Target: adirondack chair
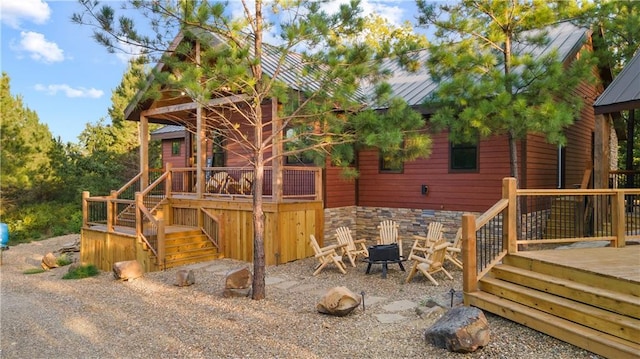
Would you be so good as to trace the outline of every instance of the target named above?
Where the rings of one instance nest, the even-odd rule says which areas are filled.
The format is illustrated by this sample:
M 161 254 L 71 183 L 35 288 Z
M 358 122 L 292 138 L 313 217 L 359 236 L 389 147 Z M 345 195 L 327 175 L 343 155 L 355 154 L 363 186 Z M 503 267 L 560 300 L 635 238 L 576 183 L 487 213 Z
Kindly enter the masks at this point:
M 230 177 L 227 172 L 218 172 L 211 176 L 206 185 L 206 191 L 212 193 L 228 193 L 227 188 Z
M 253 183 L 256 175 L 252 172 L 244 172 L 241 176 L 238 181 L 233 181 L 230 185 L 232 189 L 235 193 L 244 194 L 251 194 Z
M 341 248 L 342 252 L 342 256 L 347 255 L 353 267 L 356 267 L 355 261 L 359 255 L 365 258 L 369 256 L 368 250 L 366 246 L 366 239 L 353 240 L 350 229 L 347 227 L 340 227 L 336 229 L 336 234 L 337 240 L 339 244 L 343 245 L 345 246 Z
M 420 272 L 426 276 L 434 285 L 438 286 L 439 284 L 433 277 L 432 275 L 439 272 L 443 272 L 449 279 L 454 279 L 443 266 L 446 254 L 446 250 L 450 244 L 446 240 L 442 239 L 440 241 L 436 242 L 426 250 L 424 256 L 416 254 L 410 256 L 409 260 L 413 260 L 412 266 L 406 279 L 406 282 L 409 283 L 417 272 Z
M 378 226 L 379 232 L 379 236 L 377 239 L 377 245 L 398 243 L 398 245 L 400 258 L 404 258 L 403 257 L 402 241 L 398 234 L 398 229 L 399 225 L 395 221 L 391 220 L 386 220 L 381 222 Z
M 319 262 L 319 264 L 315 267 L 314 276 L 324 269 L 329 263 L 334 263 L 340 271 L 344 274 L 346 274 L 346 266 L 342 260 L 342 256 L 338 254 L 336 250 L 342 247 L 342 245 L 331 245 L 323 247 L 320 247 L 314 235 L 310 235 L 310 243 L 314 251 L 315 255 Z
M 420 253 L 424 253 L 424 250 L 430 247 L 430 245 L 442 239 L 443 235 L 443 224 L 440 222 L 431 222 L 428 227 L 426 237 L 424 236 L 413 235 L 414 242 L 411 250 L 409 256 L 416 254 L 416 250 L 420 251 Z
M 461 269 L 463 269 L 463 265 L 461 257 L 462 232 L 462 228 L 461 227 L 457 232 L 455 237 L 453 243 L 452 242 L 448 248 L 447 246 L 447 251 L 445 257 L 445 259 L 449 261 L 456 266 Z

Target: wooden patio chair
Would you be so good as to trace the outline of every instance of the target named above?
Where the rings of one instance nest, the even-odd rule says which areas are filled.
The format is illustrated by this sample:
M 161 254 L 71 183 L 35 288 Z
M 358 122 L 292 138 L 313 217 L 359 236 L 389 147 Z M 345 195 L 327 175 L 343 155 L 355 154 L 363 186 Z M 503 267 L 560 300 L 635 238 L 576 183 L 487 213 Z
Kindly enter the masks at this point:
M 417 272 L 420 272 L 426 276 L 434 285 L 438 286 L 439 284 L 433 277 L 432 275 L 439 272 L 443 272 L 449 279 L 454 279 L 443 266 L 446 254 L 446 251 L 450 244 L 446 240 L 442 239 L 440 241 L 433 243 L 430 247 L 425 250 L 425 255 L 418 255 L 417 253 L 410 256 L 409 260 L 413 260 L 412 266 L 406 279 L 406 282 L 409 283 Z
M 354 240 L 348 227 L 339 227 L 336 230 L 337 243 L 345 246 L 341 248 L 342 252 L 342 256 L 347 255 L 353 267 L 356 267 L 355 261 L 359 255 L 365 258 L 369 256 L 368 250 L 366 246 L 366 240 L 364 239 Z
M 379 236 L 377 239 L 377 245 L 390 244 L 397 243 L 398 245 L 400 258 L 403 258 L 402 241 L 398 234 L 398 230 L 399 226 L 395 221 L 391 220 L 383 220 L 378 226 L 379 232 Z
M 206 185 L 206 191 L 212 193 L 228 193 L 227 187 L 229 182 L 230 177 L 227 172 L 218 172 L 211 176 Z
M 456 266 L 461 269 L 463 269 L 463 265 L 461 257 L 461 249 L 462 239 L 461 241 L 462 233 L 462 228 L 459 228 L 454 239 L 453 243 L 451 243 L 446 252 L 445 259 L 449 261 Z
M 411 250 L 409 256 L 416 254 L 416 250 L 420 250 L 421 249 L 420 253 L 424 253 L 424 250 L 430 247 L 434 243 L 442 239 L 443 237 L 443 224 L 440 222 L 431 222 L 428 227 L 426 237 L 424 236 L 413 235 L 414 242 Z
M 338 254 L 336 250 L 343 246 L 337 245 L 331 245 L 323 247 L 320 247 L 314 235 L 310 235 L 310 243 L 313 249 L 315 254 L 315 258 L 318 258 L 319 264 L 315 268 L 313 275 L 316 275 L 330 263 L 334 263 L 340 271 L 344 274 L 346 274 L 346 266 L 342 260 L 342 256 Z
M 239 192 L 243 194 L 251 194 L 255 177 L 255 176 L 254 172 L 246 172 L 241 175 L 241 176 L 238 182 L 239 186 Z

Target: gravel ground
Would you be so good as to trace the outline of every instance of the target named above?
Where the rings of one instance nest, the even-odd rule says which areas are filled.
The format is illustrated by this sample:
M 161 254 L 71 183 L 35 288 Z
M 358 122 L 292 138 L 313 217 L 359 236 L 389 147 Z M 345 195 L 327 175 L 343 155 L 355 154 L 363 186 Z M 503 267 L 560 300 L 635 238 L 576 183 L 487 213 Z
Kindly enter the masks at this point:
M 461 272 L 452 268 L 453 280 L 443 279 L 437 288 L 420 275 L 409 284 L 404 284 L 405 274 L 392 264 L 386 279 L 381 278 L 379 268 L 374 268 L 371 274 L 365 275 L 366 263 L 359 263 L 357 268 L 349 267 L 346 276 L 329 266 L 315 277 L 311 276 L 315 263 L 312 258 L 267 268 L 267 299 L 259 301 L 243 298 L 222 298 L 223 280 L 226 271 L 250 265 L 243 262 L 225 259 L 186 267 L 195 271 L 196 284 L 188 287 L 175 287 L 177 267 L 163 272 L 149 273 L 133 281 L 116 281 L 111 272 L 103 272 L 99 276 L 80 280 L 60 279 L 68 270 L 64 267 L 38 274 L 25 275 L 24 270 L 38 267 L 43 256 L 75 241 L 78 234 L 14 246 L 2 253 L 0 311 L 0 358 L 399 358 L 600 358 L 594 354 L 485 312 L 492 332 L 489 345 L 471 354 L 456 354 L 428 345 L 421 336 L 443 311 L 426 311 L 417 306 L 432 300 L 447 308 L 450 304 L 450 290 L 455 289 L 457 303 L 461 286 Z M 360 307 L 346 317 L 335 317 L 319 314 L 315 309 L 316 302 L 328 288 L 344 285 L 356 293 L 365 292 L 365 308 Z M 384 322 L 390 315 L 401 320 Z

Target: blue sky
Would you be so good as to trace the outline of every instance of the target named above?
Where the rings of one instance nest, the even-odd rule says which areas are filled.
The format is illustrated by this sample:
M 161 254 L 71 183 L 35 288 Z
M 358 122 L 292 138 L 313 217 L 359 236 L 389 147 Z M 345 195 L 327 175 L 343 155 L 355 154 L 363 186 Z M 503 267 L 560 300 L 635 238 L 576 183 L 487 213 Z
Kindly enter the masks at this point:
M 1 33 L 1 70 L 9 75 L 12 95 L 22 97 L 24 105 L 37 113 L 41 123 L 47 124 L 54 138 L 60 137 L 63 142 L 78 142 L 77 138 L 88 123 L 95 123 L 103 118 L 109 121 L 108 114 L 112 92 L 120 83 L 127 66 L 127 57 L 122 54 L 111 54 L 93 40 L 91 28 L 74 24 L 70 20 L 73 13 L 82 10 L 76 1 L 10 0 L 0 0 Z M 365 12 L 377 12 L 395 24 L 407 19 L 413 19 L 415 6 L 412 0 L 362 0 Z M 118 1 L 108 1 L 114 8 L 118 8 Z M 231 5 L 240 5 L 235 0 L 230 0 Z

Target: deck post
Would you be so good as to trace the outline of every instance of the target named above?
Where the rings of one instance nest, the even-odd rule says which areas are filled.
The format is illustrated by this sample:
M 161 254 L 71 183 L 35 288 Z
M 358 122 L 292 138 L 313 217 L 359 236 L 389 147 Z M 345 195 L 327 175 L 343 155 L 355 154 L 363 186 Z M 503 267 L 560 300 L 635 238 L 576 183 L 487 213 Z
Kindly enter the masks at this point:
M 462 249 L 463 273 L 463 293 L 469 293 L 476 292 L 478 289 L 476 254 L 476 225 L 475 223 L 476 219 L 474 215 L 470 214 L 464 214 L 462 218 Z
M 157 223 L 157 265 L 160 266 L 164 265 L 165 259 L 165 223 L 164 219 L 159 219 Z
M 88 203 L 87 199 L 91 196 L 90 195 L 89 191 L 83 191 L 82 194 L 82 227 L 87 227 L 88 225 Z
M 116 216 L 115 214 L 116 208 L 115 203 L 112 201 L 117 198 L 116 191 L 112 190 L 106 202 L 106 209 L 107 213 L 105 214 L 107 215 L 106 222 L 107 232 L 111 233 L 114 232 L 114 224 Z
M 143 228 L 142 217 L 140 212 L 140 208 L 141 208 L 143 204 L 143 200 L 142 195 L 140 192 L 136 192 L 135 195 L 135 215 L 136 223 L 135 227 L 136 231 L 136 237 L 140 238 L 143 232 Z
M 140 148 L 139 154 L 140 158 L 140 169 L 141 173 L 140 188 L 137 189 L 142 192 L 149 184 L 149 131 L 148 120 L 146 116 L 142 115 L 141 114 L 139 124 Z
M 517 226 L 518 205 L 517 204 L 517 183 L 515 177 L 503 178 L 502 193 L 502 198 L 508 200 L 508 205 L 504 213 L 503 222 L 503 236 L 507 236 L 503 239 L 503 248 L 507 250 L 509 254 L 517 253 L 518 249 L 517 240 L 518 239 Z M 504 240 L 506 238 L 506 244 Z
M 615 190 L 615 194 L 612 198 L 612 227 L 613 233 L 616 238 L 611 245 L 617 248 L 621 247 L 625 247 L 626 243 L 625 238 L 625 222 L 626 218 L 625 214 L 624 191 L 619 189 Z

